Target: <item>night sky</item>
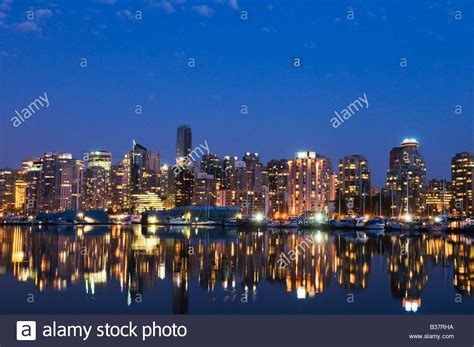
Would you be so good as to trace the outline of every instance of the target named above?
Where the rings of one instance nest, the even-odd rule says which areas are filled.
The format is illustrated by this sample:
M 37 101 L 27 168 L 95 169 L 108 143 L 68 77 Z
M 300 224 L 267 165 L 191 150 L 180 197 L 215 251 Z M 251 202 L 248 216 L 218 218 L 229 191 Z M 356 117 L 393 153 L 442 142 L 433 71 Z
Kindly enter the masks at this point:
M 131 148 L 132 140 L 161 153 L 164 162 L 173 162 L 177 127 L 185 123 L 192 126 L 194 147 L 206 141 L 215 154 L 242 156 L 245 151 L 259 152 L 265 162 L 271 159 L 292 158 L 297 151 L 312 150 L 330 157 L 334 168 L 341 157 L 350 154 L 366 154 L 376 185 L 383 185 L 390 149 L 407 137 L 419 139 L 430 177 L 450 178 L 450 160 L 454 153 L 473 149 L 473 1 L 343 1 L 263 1 L 225 0 L 193 1 L 189 0 L 147 1 L 0 1 L 0 167 L 19 168 L 22 159 L 38 156 L 47 151 L 71 152 L 80 158 L 85 151 L 96 149 L 111 150 L 115 163 Z M 10 119 L 46 91 L 50 105 L 40 109 L 16 129 Z M 329 119 L 366 93 L 369 106 L 356 112 L 335 130 Z M 142 114 L 136 114 L 137 105 L 142 106 Z M 196 66 L 188 67 L 193 58 Z M 247 106 L 248 114 L 240 113 Z

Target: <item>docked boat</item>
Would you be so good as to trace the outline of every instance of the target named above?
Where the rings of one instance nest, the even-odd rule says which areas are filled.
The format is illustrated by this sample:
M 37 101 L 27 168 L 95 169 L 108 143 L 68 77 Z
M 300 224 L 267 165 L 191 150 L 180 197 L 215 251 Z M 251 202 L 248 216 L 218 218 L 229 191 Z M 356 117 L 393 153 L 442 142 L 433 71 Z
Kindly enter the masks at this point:
M 281 223 L 281 227 L 286 228 L 298 228 L 298 220 L 296 219 L 289 219 L 291 220 L 286 220 Z
M 169 219 L 167 224 L 172 225 L 191 225 L 191 222 L 185 219 L 186 218 L 178 217 L 174 217 L 176 218 L 171 218 Z
M 385 224 L 384 220 L 377 218 L 376 219 L 372 219 L 367 221 L 364 226 L 364 229 L 369 230 L 385 230 Z

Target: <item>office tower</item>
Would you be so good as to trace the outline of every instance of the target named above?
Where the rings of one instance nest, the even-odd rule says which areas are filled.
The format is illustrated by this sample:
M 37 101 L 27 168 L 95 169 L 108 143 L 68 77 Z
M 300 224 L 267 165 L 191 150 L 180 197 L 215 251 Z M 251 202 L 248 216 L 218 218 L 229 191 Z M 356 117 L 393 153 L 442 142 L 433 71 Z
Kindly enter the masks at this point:
M 221 190 L 236 190 L 235 174 L 235 170 L 236 162 L 238 159 L 237 157 L 225 156 L 222 162 L 222 177 L 221 184 L 219 188 Z
M 474 152 L 463 152 L 455 154 L 451 161 L 451 174 L 454 194 L 453 207 L 458 214 L 464 216 L 474 216 L 474 211 L 473 207 L 474 203 L 473 187 L 474 189 Z
M 268 177 L 265 166 L 261 162 L 258 153 L 251 153 L 247 152 L 242 159 L 246 166 L 236 170 L 237 188 L 237 193 L 240 204 L 242 214 L 247 217 L 255 216 L 257 213 L 261 213 L 267 216 L 269 212 L 268 189 Z M 242 178 L 242 171 L 244 171 L 244 175 Z
M 426 200 L 427 210 L 428 216 L 435 216 L 444 213 L 449 214 L 451 205 L 453 198 L 452 185 L 450 181 L 433 179 L 428 182 L 427 187 L 427 193 Z
M 201 160 L 200 171 L 208 174 L 214 176 L 218 189 L 221 186 L 223 177 L 223 163 L 221 159 L 215 154 L 210 153 L 203 155 Z
M 339 163 L 339 184 L 340 191 L 338 196 L 342 209 L 345 213 L 350 213 L 354 212 L 360 214 L 365 214 L 371 192 L 371 183 L 370 172 L 367 159 L 361 155 L 352 155 L 343 157 Z
M 287 197 L 288 179 L 289 175 L 288 166 L 288 160 L 284 159 L 279 160 L 272 160 L 267 163 L 268 182 L 270 211 L 270 216 L 280 218 L 287 214 L 288 201 Z
M 39 183 L 38 202 L 39 210 L 43 212 L 54 212 L 68 210 L 78 210 L 82 209 L 82 194 L 84 165 L 81 160 L 73 159 L 70 153 L 53 152 L 47 153 L 41 159 L 42 165 Z
M 14 179 L 14 203 L 15 213 L 21 215 L 25 215 L 27 212 L 27 190 L 28 184 L 26 178 L 27 174 L 27 170 L 20 170 L 15 172 Z
M 112 211 L 116 213 L 119 212 L 129 212 L 131 207 L 130 202 L 130 183 L 131 163 L 130 154 L 126 154 L 120 163 L 112 166 L 111 171 L 111 184 L 112 206 Z
M 34 158 L 22 162 L 23 170 L 26 171 L 26 183 L 27 181 L 26 197 L 27 201 L 26 206 L 26 213 L 31 215 L 35 215 L 39 212 L 40 208 L 40 201 L 41 183 L 42 171 L 43 163 L 41 158 Z
M 161 169 L 160 180 L 160 196 L 164 203 L 165 209 L 171 209 L 175 207 L 175 176 L 173 170 L 167 165 L 162 165 Z
M 178 163 L 182 162 L 182 158 L 189 156 L 192 150 L 192 133 L 190 125 L 184 125 L 177 128 L 176 152 L 176 159 Z
M 112 160 L 111 153 L 106 151 L 93 151 L 89 153 L 88 160 L 88 166 L 85 172 L 85 180 L 84 199 L 85 209 L 90 210 L 106 210 L 110 208 L 112 204 L 111 193 L 111 162 Z
M 426 174 L 426 167 L 422 156 L 419 150 L 419 143 L 414 139 L 406 139 L 402 142 L 400 147 L 395 147 L 391 150 L 390 155 L 389 169 L 387 171 L 387 189 L 392 201 L 392 215 L 398 216 L 403 214 L 409 216 L 413 215 L 420 217 L 425 214 L 426 206 L 426 184 L 425 180 Z
M 310 151 L 297 153 L 295 159 L 288 162 L 289 170 L 288 193 L 289 191 L 289 213 L 294 216 L 316 211 L 330 213 L 329 206 L 330 188 L 332 168 L 330 160 L 323 156 Z
M 158 153 L 149 150 L 143 146 L 134 142 L 133 143 L 133 149 L 130 153 L 131 162 L 130 165 L 130 192 L 132 196 L 141 194 L 153 193 L 159 196 L 160 192 L 160 176 L 161 172 L 160 161 L 160 157 Z M 133 201 L 136 201 L 137 196 L 132 201 L 132 209 L 135 209 Z
M 193 201 L 193 205 L 202 206 L 215 206 L 217 197 L 217 182 L 214 176 L 210 174 L 203 172 L 198 172 L 195 176 L 194 186 Z
M 194 188 L 194 171 L 191 169 L 182 169 L 175 177 L 175 201 L 176 207 L 181 207 L 188 206 L 192 205 Z
M 6 169 L 0 169 L 0 217 L 6 216 L 6 215 L 14 213 L 15 209 L 14 192 L 14 175 L 12 170 Z

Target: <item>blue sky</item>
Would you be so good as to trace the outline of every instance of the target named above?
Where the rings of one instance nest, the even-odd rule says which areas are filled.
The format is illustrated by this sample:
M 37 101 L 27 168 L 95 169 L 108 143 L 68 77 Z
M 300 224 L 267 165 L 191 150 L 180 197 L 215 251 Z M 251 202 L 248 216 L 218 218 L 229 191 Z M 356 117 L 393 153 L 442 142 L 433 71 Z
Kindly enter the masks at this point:
M 111 149 L 115 162 L 130 148 L 132 139 L 161 153 L 165 162 L 172 162 L 177 126 L 184 124 L 192 125 L 195 146 L 207 140 L 212 153 L 241 156 L 246 151 L 259 152 L 265 161 L 275 158 L 291 158 L 299 150 L 313 150 L 331 157 L 334 166 L 343 155 L 360 153 L 368 157 L 375 183 L 383 185 L 390 149 L 406 137 L 415 137 L 420 141 L 430 177 L 449 177 L 450 159 L 454 153 L 473 149 L 473 6 L 471 1 L 266 1 L 192 0 L 124 1 L 0 1 L 0 167 L 19 167 L 22 159 L 41 155 L 45 151 L 68 151 L 80 157 L 83 152 L 94 149 Z M 46 91 L 51 106 L 39 110 L 19 127 L 13 127 L 10 118 Z M 365 93 L 370 107 L 360 110 L 336 129 L 329 123 L 332 116 Z M 295 57 L 301 60 L 301 67 L 293 67 Z M 135 114 L 136 105 L 141 105 L 143 114 Z M 248 108 L 248 114 L 241 114 L 242 104 Z M 195 59 L 195 67 L 188 67 L 189 59 Z M 454 113 L 458 104 L 462 107 L 462 114 Z M 87 68 L 80 65 L 86 58 Z

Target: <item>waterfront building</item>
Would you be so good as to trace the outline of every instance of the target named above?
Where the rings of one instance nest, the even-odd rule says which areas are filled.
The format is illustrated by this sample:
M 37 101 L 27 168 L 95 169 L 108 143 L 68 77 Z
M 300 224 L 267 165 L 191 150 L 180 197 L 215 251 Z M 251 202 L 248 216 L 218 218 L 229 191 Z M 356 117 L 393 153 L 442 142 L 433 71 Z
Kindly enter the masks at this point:
M 25 215 L 27 211 L 26 212 L 27 206 L 27 192 L 28 184 L 26 180 L 26 171 L 19 171 L 14 183 L 14 202 L 15 212 L 20 215 Z
M 339 165 L 339 177 L 338 181 L 340 190 L 339 194 L 342 210 L 345 213 L 350 213 L 365 214 L 366 210 L 366 202 L 368 203 L 371 191 L 371 174 L 366 157 L 359 155 L 349 155 L 340 160 Z
M 409 219 L 413 215 L 420 217 L 424 215 L 426 210 L 426 167 L 422 156 L 419 150 L 419 143 L 414 139 L 406 139 L 401 143 L 401 147 L 393 147 L 390 153 L 389 168 L 387 171 L 387 189 L 393 202 L 392 207 L 392 215 L 408 215 Z
M 271 216 L 280 218 L 287 214 L 288 201 L 287 197 L 288 181 L 289 174 L 288 167 L 288 160 L 284 159 L 279 160 L 272 160 L 267 163 L 268 182 L 270 213 Z
M 46 153 L 41 159 L 42 163 L 38 199 L 39 210 L 43 212 L 57 212 L 67 210 L 80 210 L 83 206 L 83 186 L 84 164 L 82 160 L 73 159 L 70 153 L 55 152 Z
M 120 163 L 112 166 L 111 171 L 111 192 L 112 200 L 111 207 L 113 212 L 127 212 L 131 209 L 130 196 L 130 185 L 131 163 L 130 154 L 126 154 Z
M 248 152 L 242 157 L 243 166 L 242 163 L 236 162 L 236 170 L 235 174 L 237 189 L 237 194 L 242 214 L 246 217 L 252 217 L 259 213 L 267 216 L 269 212 L 268 187 L 268 176 L 265 167 L 261 162 L 258 153 L 252 153 Z
M 322 212 L 329 213 L 330 186 L 332 169 L 330 160 L 324 156 L 316 153 L 317 152 L 301 152 L 297 153 L 295 159 L 288 162 L 289 170 L 288 190 L 289 194 L 289 213 L 294 216 L 298 215 L 302 215 L 308 212 Z
M 142 194 L 151 193 L 160 194 L 160 175 L 161 171 L 160 160 L 160 155 L 156 152 L 149 150 L 145 147 L 133 141 L 133 149 L 130 154 L 130 194 Z M 135 209 L 135 207 L 132 202 L 132 209 Z
M 455 154 L 451 161 L 451 173 L 453 188 L 453 207 L 458 214 L 464 216 L 474 216 L 474 197 L 473 193 L 474 187 L 474 152 L 463 152 Z
M 5 216 L 14 212 L 15 208 L 14 193 L 14 175 L 12 170 L 8 169 L 0 169 L 0 217 Z
M 164 205 L 161 199 L 158 194 L 151 192 L 147 192 L 140 194 L 131 194 L 131 203 L 134 207 L 134 211 L 141 213 L 145 211 L 152 210 L 164 210 Z
M 95 210 L 99 209 L 104 210 L 110 209 L 112 204 L 111 189 L 111 165 L 112 157 L 110 152 L 104 151 L 94 151 L 89 153 L 88 158 L 88 166 L 85 173 L 84 205 L 85 209 Z
M 36 215 L 40 210 L 40 206 L 39 201 L 42 181 L 41 180 L 43 163 L 41 158 L 34 158 L 22 162 L 23 170 L 26 171 L 26 183 L 27 181 L 26 197 L 27 201 L 26 206 L 26 212 L 30 215 Z
M 443 213 L 449 213 L 451 206 L 453 198 L 452 186 L 451 182 L 446 180 L 441 180 L 433 179 L 428 182 L 427 187 L 427 194 L 426 198 L 427 212 L 429 216 L 435 216 Z
M 217 181 L 214 176 L 205 172 L 198 172 L 195 176 L 194 186 L 193 201 L 193 205 L 202 206 L 215 206 L 217 198 Z
M 182 207 L 191 205 L 193 201 L 194 185 L 194 169 L 189 169 L 183 168 L 175 177 L 175 203 L 176 207 Z

